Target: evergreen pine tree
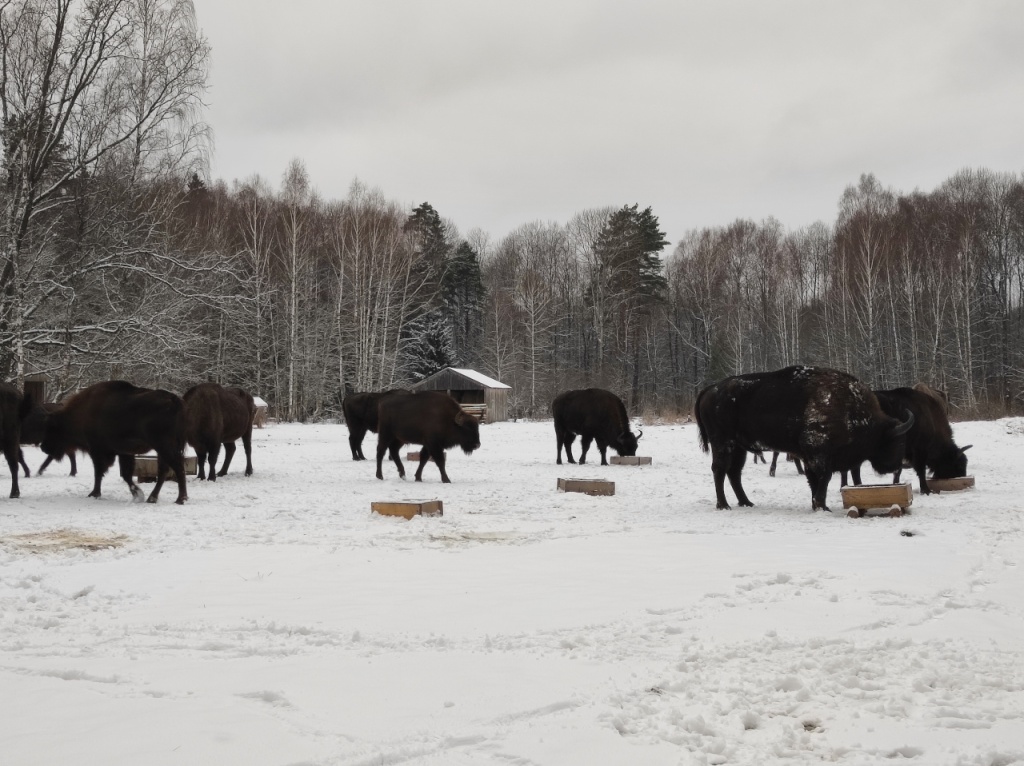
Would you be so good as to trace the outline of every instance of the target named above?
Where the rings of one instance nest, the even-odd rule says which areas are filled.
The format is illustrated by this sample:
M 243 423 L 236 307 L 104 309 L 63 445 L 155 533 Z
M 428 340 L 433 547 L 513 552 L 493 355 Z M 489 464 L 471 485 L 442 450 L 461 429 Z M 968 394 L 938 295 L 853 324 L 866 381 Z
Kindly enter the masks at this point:
M 404 358 L 403 368 L 408 378 L 413 382 L 417 382 L 447 367 L 456 365 L 455 353 L 452 341 L 451 328 L 440 309 L 434 309 L 418 316 L 407 324 L 405 333 Z
M 472 363 L 476 357 L 476 351 L 481 332 L 481 304 L 483 293 L 480 264 L 477 252 L 464 240 L 448 259 L 441 281 L 441 304 L 445 321 L 450 327 L 454 352 L 457 362 L 464 365 Z

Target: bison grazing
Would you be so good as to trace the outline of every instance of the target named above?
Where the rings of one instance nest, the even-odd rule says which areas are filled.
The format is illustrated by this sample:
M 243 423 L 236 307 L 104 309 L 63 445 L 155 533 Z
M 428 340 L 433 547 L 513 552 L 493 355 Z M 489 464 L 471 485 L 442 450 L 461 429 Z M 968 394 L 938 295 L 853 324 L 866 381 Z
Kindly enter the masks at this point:
M 385 452 L 389 452 L 397 467 L 400 477 L 404 478 L 405 471 L 398 451 L 403 444 L 421 444 L 419 465 L 415 474 L 415 481 L 421 481 L 425 465 L 431 458 L 437 464 L 444 483 L 451 483 L 445 468 L 445 449 L 458 446 L 468 455 L 480 447 L 479 420 L 467 413 L 447 394 L 433 391 L 423 391 L 400 396 L 385 397 L 379 402 L 378 411 L 377 479 L 383 479 L 382 464 Z
M 402 388 L 379 392 L 366 392 L 350 394 L 343 401 L 343 410 L 345 419 L 349 432 L 349 441 L 354 461 L 365 460 L 361 445 L 367 431 L 377 433 L 378 427 L 378 404 L 383 399 L 398 394 L 409 393 Z
M 918 473 L 920 494 L 930 494 L 926 476 L 927 469 L 931 469 L 933 478 L 940 479 L 955 478 L 965 476 L 967 471 L 967 458 L 964 452 L 972 446 L 958 447 L 953 440 L 952 430 L 948 418 L 948 403 L 943 393 L 920 383 L 911 388 L 904 387 L 888 390 L 878 390 L 874 391 L 884 412 L 892 416 L 907 411 L 913 414 L 914 422 L 906 437 L 906 461 Z M 861 484 L 859 466 L 851 469 L 854 484 Z M 893 482 L 898 484 L 901 471 L 896 469 Z
M 56 403 L 42 403 L 32 408 L 22 423 L 20 445 L 39 445 L 42 441 L 45 431 L 46 420 L 48 415 L 60 409 L 61 405 Z M 77 476 L 77 462 L 75 450 L 70 450 L 66 455 L 70 462 L 70 476 Z M 41 475 L 54 459 L 48 455 L 38 470 L 37 475 Z M 26 477 L 30 475 L 29 469 L 24 459 L 23 453 L 19 449 L 19 458 Z
M 125 381 L 106 381 L 86 388 L 66 400 L 59 410 L 48 415 L 41 447 L 46 454 L 60 461 L 70 450 L 79 450 L 89 453 L 94 466 L 95 482 L 89 497 L 100 497 L 103 476 L 117 457 L 121 475 L 130 488 L 133 498 L 141 499 L 143 493 L 133 481 L 135 455 L 153 450 L 157 452 L 158 474 L 156 484 L 147 501 L 156 503 L 168 467 L 174 472 L 178 486 L 177 504 L 183 504 L 187 497 L 183 455 L 185 444 L 185 427 L 184 404 L 180 397 L 168 391 L 141 388 Z
M 30 398 L 21 394 L 15 387 L 5 383 L 0 383 L 0 444 L 10 469 L 12 479 L 10 497 L 15 498 L 21 497 L 18 480 L 19 468 L 21 425 L 31 410 L 32 406 Z
M 563 445 L 568 463 L 575 463 L 570 447 L 578 434 L 581 438 L 580 464 L 586 463 L 586 455 L 592 441 L 596 441 L 601 457 L 601 465 L 607 465 L 606 448 L 611 447 L 621 456 L 635 456 L 638 446 L 638 441 L 642 436 L 642 430 L 635 435 L 631 432 L 629 421 L 624 404 L 618 396 L 604 389 L 592 388 L 562 392 L 554 399 L 551 406 L 557 443 L 557 464 L 561 464 Z
M 718 508 L 729 508 L 724 492 L 724 480 L 727 475 L 740 506 L 753 506 L 742 488 L 741 475 L 748 450 L 770 450 L 790 453 L 801 458 L 812 494 L 812 510 L 827 510 L 826 495 L 831 473 L 869 461 L 878 473 L 892 472 L 901 465 L 907 432 L 914 422 L 912 413 L 903 422 L 884 413 L 871 389 L 850 375 L 833 369 L 796 366 L 775 371 L 734 376 L 707 387 L 696 397 L 695 412 L 702 450 L 711 452 Z
M 218 476 L 224 476 L 227 472 L 236 449 L 235 441 L 241 437 L 247 463 L 244 475 L 251 476 L 253 472 L 251 457 L 251 436 L 256 409 L 253 397 L 241 388 L 226 388 L 216 383 L 209 382 L 196 385 L 187 391 L 183 397 L 185 408 L 185 434 L 187 443 L 193 447 L 197 456 L 198 478 L 202 480 L 207 479 L 205 463 L 209 460 L 209 481 L 215 481 Z M 224 462 L 219 472 L 214 472 L 221 445 L 225 451 Z

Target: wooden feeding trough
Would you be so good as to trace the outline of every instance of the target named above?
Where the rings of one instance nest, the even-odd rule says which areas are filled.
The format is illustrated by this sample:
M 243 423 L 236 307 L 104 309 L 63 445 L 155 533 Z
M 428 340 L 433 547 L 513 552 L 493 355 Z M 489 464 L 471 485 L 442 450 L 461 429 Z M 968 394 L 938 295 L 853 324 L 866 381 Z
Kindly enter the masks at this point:
M 927 480 L 928 488 L 934 492 L 961 491 L 975 486 L 975 480 L 973 476 L 966 476 L 948 479 L 940 479 L 930 478 Z
M 421 455 L 421 451 L 408 451 L 405 456 L 407 461 L 419 462 Z M 428 461 L 432 461 L 432 458 L 428 458 Z
M 559 478 L 557 481 L 557 487 L 558 491 L 567 492 L 577 492 L 595 496 L 610 496 L 615 494 L 615 483 L 611 481 L 600 479 L 585 479 Z
M 388 516 L 399 516 L 409 520 L 418 515 L 427 516 L 443 516 L 443 502 L 439 500 L 409 501 L 376 501 L 371 503 L 371 510 L 378 514 Z
M 631 466 L 646 465 L 652 465 L 652 458 L 648 456 L 611 456 L 609 459 L 610 463 L 614 465 L 627 465 Z
M 158 458 L 154 455 L 140 455 L 135 457 L 135 472 L 138 482 L 156 482 L 157 476 Z M 185 454 L 184 459 L 184 467 L 186 476 L 193 476 L 197 474 L 197 458 L 195 454 L 189 455 Z M 174 472 L 169 467 L 165 472 L 165 480 L 175 480 Z
M 849 509 L 848 516 L 852 518 L 863 517 L 869 509 L 886 509 L 889 516 L 897 517 L 909 513 L 909 507 L 913 501 L 913 492 L 910 482 L 900 484 L 879 484 L 841 487 L 841 492 L 843 507 Z

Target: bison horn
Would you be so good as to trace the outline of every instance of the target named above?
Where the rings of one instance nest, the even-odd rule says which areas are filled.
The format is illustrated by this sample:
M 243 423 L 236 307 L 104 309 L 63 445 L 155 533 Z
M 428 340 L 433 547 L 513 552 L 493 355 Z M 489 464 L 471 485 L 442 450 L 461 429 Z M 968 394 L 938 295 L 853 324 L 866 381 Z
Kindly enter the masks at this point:
M 642 436 L 643 434 L 643 432 L 642 430 L 638 428 L 638 432 L 636 437 L 638 441 Z
M 906 420 L 892 428 L 891 435 L 895 437 L 901 436 L 907 433 L 914 424 L 915 420 L 914 414 L 908 409 L 905 412 L 907 416 Z
M 972 444 L 969 444 L 961 448 L 961 452 L 965 452 L 973 446 Z

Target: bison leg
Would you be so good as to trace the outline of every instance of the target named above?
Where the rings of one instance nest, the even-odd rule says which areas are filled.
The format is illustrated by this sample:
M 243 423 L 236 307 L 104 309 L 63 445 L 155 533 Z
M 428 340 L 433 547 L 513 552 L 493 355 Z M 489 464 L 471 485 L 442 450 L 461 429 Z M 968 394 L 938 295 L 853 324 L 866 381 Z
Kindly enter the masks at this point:
M 224 461 L 220 469 L 217 474 L 220 477 L 225 476 L 228 470 L 237 447 L 233 441 L 223 443 L 224 453 Z
M 197 467 L 197 478 L 201 480 L 206 480 L 206 470 L 207 452 L 202 450 L 198 447 L 196 447 Z
M 53 457 L 48 455 L 44 462 L 37 471 L 37 476 L 41 476 L 45 470 L 50 464 L 54 459 Z M 74 475 L 74 473 L 71 474 Z
M 607 466 L 608 464 L 606 454 L 607 444 L 597 438 L 596 443 L 601 456 L 601 465 Z
M 826 503 L 827 489 L 831 476 L 831 471 L 823 470 L 820 466 L 813 467 L 809 465 L 805 465 L 805 475 L 812 493 L 812 511 L 821 510 L 830 511 Z
M 793 461 L 797 470 L 799 475 L 804 475 L 805 473 L 803 465 L 799 457 L 793 455 Z
M 18 461 L 23 469 L 25 477 L 30 477 L 30 471 L 24 458 L 23 450 L 19 447 L 18 454 Z
M 755 465 L 759 462 L 763 464 L 767 462 L 762 451 L 757 451 L 753 453 L 753 462 Z M 775 463 L 778 453 L 774 453 L 773 462 L 772 464 L 774 468 Z M 774 476 L 774 472 L 770 474 Z
M 245 476 L 251 476 L 253 473 L 253 469 L 251 459 L 251 427 L 242 437 L 243 448 L 246 458 L 246 463 Z
M 427 445 L 423 445 L 420 450 L 418 466 L 413 479 L 418 482 L 422 481 L 422 473 L 427 463 L 433 457 L 432 450 L 433 448 Z
M 220 442 L 214 442 L 208 454 L 208 464 L 209 468 L 208 475 L 208 481 L 215 482 L 217 477 L 216 468 L 216 464 L 220 451 Z
M 10 495 L 11 499 L 20 497 L 20 490 L 18 481 L 19 477 L 19 460 L 20 448 L 17 444 L 5 446 L 4 451 L 5 457 L 10 469 L 12 478 Z
M 586 463 L 586 455 L 590 447 L 593 440 L 592 437 L 581 435 L 581 451 L 579 460 L 579 464 L 582 465 Z
M 361 445 L 366 433 L 366 428 L 350 428 L 349 442 L 352 454 L 353 461 L 365 460 Z
M 724 491 L 724 483 L 726 474 L 726 470 L 731 459 L 731 454 L 725 451 L 713 450 L 712 461 L 712 468 L 716 493 L 716 508 L 721 509 L 729 509 L 730 507 L 726 499 Z
M 926 462 L 922 459 L 920 460 L 915 460 L 913 467 L 919 479 L 920 494 L 927 495 L 931 493 L 930 487 L 928 486 L 926 478 Z M 900 475 L 900 469 L 895 473 L 894 483 L 897 483 L 896 480 Z
M 733 452 L 729 467 L 726 472 L 733 490 L 737 498 L 738 505 L 745 507 L 752 507 L 753 504 L 746 495 L 741 482 L 741 475 L 748 453 L 744 450 L 737 450 Z
M 397 441 L 387 442 L 379 436 L 377 450 L 377 469 L 376 478 L 383 480 L 382 468 L 383 458 L 386 451 L 389 455 L 390 459 L 394 462 L 398 471 L 400 478 L 405 478 L 405 473 L 404 466 L 400 458 L 399 451 L 402 444 Z
M 94 487 L 88 496 L 95 498 L 101 497 L 101 486 L 103 477 L 115 460 L 116 455 L 111 453 L 94 453 L 90 453 L 94 467 Z
M 776 476 L 776 471 L 778 458 L 780 453 L 774 450 L 773 454 L 773 458 L 770 465 L 769 474 L 772 478 Z M 757 461 L 755 452 L 755 465 Z M 762 457 L 762 462 L 764 462 L 763 455 Z
M 145 502 L 156 503 L 165 480 L 165 476 L 168 468 L 173 471 L 179 490 L 175 503 L 182 506 L 187 498 L 187 490 L 185 476 L 183 453 L 172 450 L 168 451 L 164 450 L 157 450 L 158 459 L 157 478 L 156 485 Z M 210 477 L 213 478 L 214 474 L 211 469 Z
M 133 479 L 135 463 L 135 456 L 132 454 L 119 454 L 117 458 L 119 466 L 119 472 L 124 481 L 128 484 L 133 500 L 141 502 L 143 499 L 143 494 L 141 490 L 135 483 Z M 164 469 L 162 462 L 158 458 L 158 482 L 161 482 Z
M 556 435 L 558 442 L 558 451 L 557 464 L 562 464 L 561 453 L 563 446 L 564 446 L 567 461 L 571 464 L 576 463 L 571 451 L 571 446 L 575 440 L 576 434 L 566 431 L 560 430 L 556 430 Z

